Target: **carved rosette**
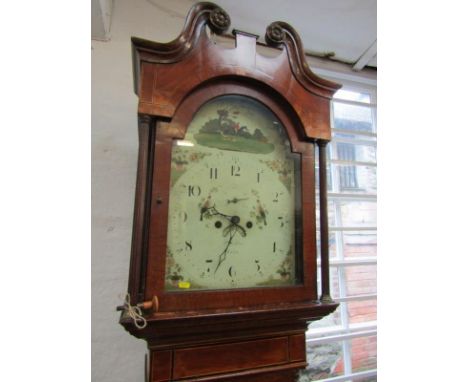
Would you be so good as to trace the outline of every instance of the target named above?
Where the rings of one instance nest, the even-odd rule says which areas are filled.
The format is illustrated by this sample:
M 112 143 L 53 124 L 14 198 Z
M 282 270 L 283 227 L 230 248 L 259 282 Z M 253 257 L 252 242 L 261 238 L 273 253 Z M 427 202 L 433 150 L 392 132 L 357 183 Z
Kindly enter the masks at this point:
M 319 77 L 312 72 L 308 64 L 303 47 L 302 42 L 297 32 L 292 26 L 285 22 L 279 21 L 275 21 L 267 27 L 265 35 L 265 40 L 267 44 L 273 47 L 278 47 L 282 44 L 286 48 L 293 73 L 299 82 L 306 88 L 312 92 L 331 99 L 333 93 L 342 86 L 335 83 Z
M 231 21 L 229 16 L 225 10 L 220 7 L 216 7 L 210 12 L 209 19 L 209 25 L 212 30 L 216 33 L 219 34 L 224 32 L 229 28 Z
M 265 37 L 266 43 L 273 46 L 277 46 L 279 45 L 283 42 L 285 37 L 285 33 L 281 25 L 277 22 L 273 22 L 267 27 Z

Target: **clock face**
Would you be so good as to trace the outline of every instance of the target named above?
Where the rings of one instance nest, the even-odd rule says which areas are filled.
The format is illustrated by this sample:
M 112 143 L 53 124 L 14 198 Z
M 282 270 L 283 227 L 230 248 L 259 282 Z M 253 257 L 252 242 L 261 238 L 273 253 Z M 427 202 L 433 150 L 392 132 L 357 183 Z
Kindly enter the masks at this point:
M 300 184 L 298 154 L 293 154 L 284 128 L 272 112 L 256 100 L 244 96 L 228 95 L 215 98 L 204 105 L 197 113 L 189 126 L 184 141 L 174 141 L 172 155 L 165 285 L 167 290 L 185 291 L 296 285 L 300 279 L 300 218 L 297 206 L 300 201 Z

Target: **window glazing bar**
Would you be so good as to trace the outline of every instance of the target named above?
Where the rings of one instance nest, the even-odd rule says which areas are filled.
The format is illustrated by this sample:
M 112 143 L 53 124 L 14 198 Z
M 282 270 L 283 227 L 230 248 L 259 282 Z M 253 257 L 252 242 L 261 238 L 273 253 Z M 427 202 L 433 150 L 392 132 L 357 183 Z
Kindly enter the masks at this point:
M 377 138 L 377 133 L 373 132 L 362 131 L 356 130 L 358 131 L 342 129 L 334 128 L 333 126 L 332 131 L 332 133 L 339 133 L 356 135 L 372 137 Z
M 329 230 L 332 231 L 375 231 L 378 229 L 374 226 L 375 227 L 340 227 L 336 226 L 334 227 L 329 227 Z
M 354 330 L 352 331 L 361 330 L 377 330 L 377 321 L 375 320 L 371 321 L 369 321 L 354 323 L 350 325 L 350 329 Z
M 356 382 L 360 381 L 366 378 L 377 376 L 377 369 L 374 369 L 366 371 L 353 373 L 346 375 L 335 377 L 324 379 L 317 380 L 314 382 L 347 382 L 351 381 Z
M 324 337 L 328 337 L 352 333 L 366 333 L 370 331 L 377 331 L 377 321 L 368 321 L 364 322 L 352 324 L 347 329 L 342 325 L 338 325 L 331 327 L 324 327 L 311 329 L 307 331 L 306 337 L 312 339 L 316 339 Z
M 334 98 L 331 100 L 335 103 L 339 103 L 351 105 L 356 106 L 362 106 L 371 108 L 375 108 L 377 105 L 374 103 L 369 103 L 365 102 L 348 100 L 339 98 Z
M 330 266 L 348 266 L 367 265 L 373 265 L 377 263 L 377 261 L 376 257 L 370 258 L 371 257 L 367 257 L 365 258 L 357 258 L 342 260 L 330 260 Z
M 372 201 L 376 201 L 378 195 L 374 194 L 367 194 L 361 193 L 363 194 L 353 193 L 330 193 L 329 191 L 328 195 L 329 199 L 338 199 L 342 200 L 344 199 L 353 201 L 354 200 L 358 201 L 367 200 Z
M 307 332 L 306 339 L 307 344 L 318 344 L 334 342 L 347 340 L 361 337 L 365 337 L 377 335 L 377 329 L 370 330 L 361 330 L 351 331 L 333 335 L 325 336 L 314 338 Z
M 350 138 L 345 138 L 333 136 L 333 141 L 339 143 L 346 143 L 358 145 L 372 146 L 376 147 L 377 145 L 377 141 L 373 140 L 361 140 Z
M 354 161 L 344 160 L 332 159 L 329 161 L 333 164 L 342 165 L 356 166 L 360 166 L 377 167 L 377 163 L 375 162 L 368 162 Z
M 365 295 L 349 296 L 341 298 L 335 298 L 335 301 L 338 302 L 362 301 L 367 300 L 375 299 L 377 298 L 377 294 L 367 294 Z

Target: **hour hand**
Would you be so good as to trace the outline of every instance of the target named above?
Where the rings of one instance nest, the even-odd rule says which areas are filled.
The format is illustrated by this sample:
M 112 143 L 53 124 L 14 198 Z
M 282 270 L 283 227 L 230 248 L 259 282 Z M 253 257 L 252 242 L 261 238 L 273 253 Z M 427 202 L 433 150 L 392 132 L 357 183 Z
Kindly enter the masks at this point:
M 226 219 L 231 222 L 231 221 L 233 217 L 222 213 L 217 210 L 214 205 L 210 207 L 204 206 L 202 206 L 200 212 L 200 220 L 203 220 L 204 217 L 211 216 L 220 216 Z
M 220 213 L 219 213 L 214 206 L 215 205 L 211 206 L 203 205 L 200 210 L 200 221 L 202 221 L 204 217 L 207 217 L 219 215 L 224 215 Z
M 231 203 L 235 204 L 239 202 L 240 201 L 248 200 L 248 198 L 240 198 L 234 197 L 233 199 L 227 200 L 228 205 L 229 204 Z
M 214 273 L 216 273 L 220 266 L 225 260 L 227 255 L 228 249 L 231 244 L 234 237 L 237 231 L 236 228 L 237 227 L 233 224 L 232 224 L 226 228 L 223 233 L 225 236 L 229 233 L 229 239 L 223 251 L 219 254 L 218 259 L 218 263 L 215 269 Z

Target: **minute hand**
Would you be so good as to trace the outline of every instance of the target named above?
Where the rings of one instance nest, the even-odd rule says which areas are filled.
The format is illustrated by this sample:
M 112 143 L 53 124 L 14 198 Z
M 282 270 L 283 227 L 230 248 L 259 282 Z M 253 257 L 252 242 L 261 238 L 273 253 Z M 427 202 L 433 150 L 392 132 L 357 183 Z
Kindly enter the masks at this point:
M 245 229 L 241 226 L 237 224 L 238 219 L 238 217 L 234 216 L 231 220 L 231 225 L 225 228 L 223 232 L 223 236 L 225 236 L 229 233 L 229 239 L 225 248 L 219 255 L 218 258 L 218 263 L 214 272 L 215 273 L 226 258 L 228 249 L 231 244 L 234 237 L 237 232 L 239 232 L 241 236 L 245 237 L 246 233 Z
M 233 224 L 228 227 L 225 229 L 229 229 L 229 236 L 230 236 L 226 246 L 223 251 L 219 254 L 218 259 L 218 263 L 214 272 L 215 273 L 223 262 L 225 261 L 227 254 L 228 249 L 231 244 L 234 237 L 237 231 L 235 228 L 235 224 L 234 226 Z

